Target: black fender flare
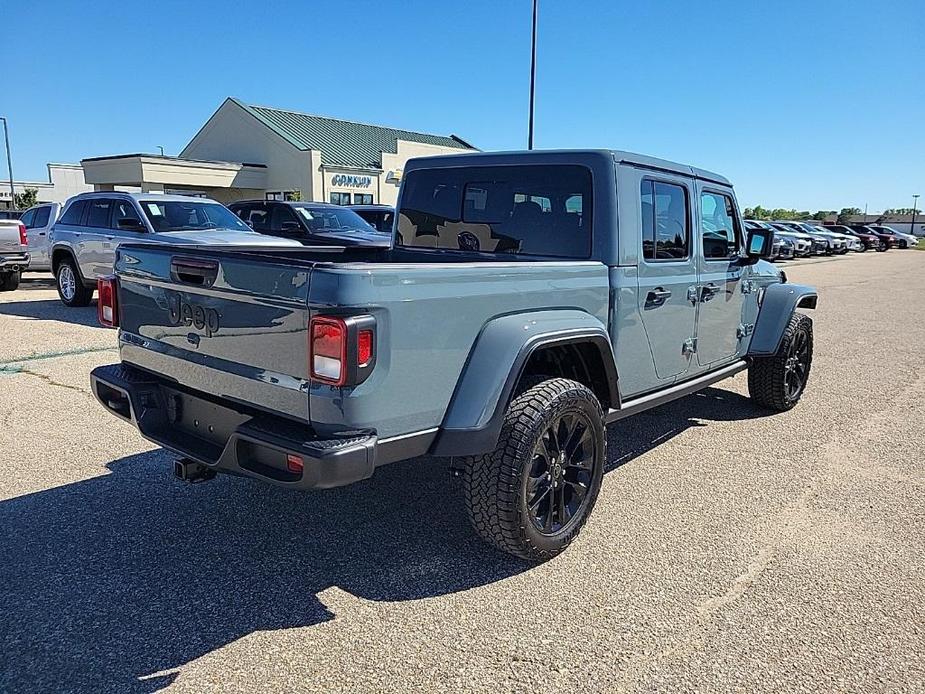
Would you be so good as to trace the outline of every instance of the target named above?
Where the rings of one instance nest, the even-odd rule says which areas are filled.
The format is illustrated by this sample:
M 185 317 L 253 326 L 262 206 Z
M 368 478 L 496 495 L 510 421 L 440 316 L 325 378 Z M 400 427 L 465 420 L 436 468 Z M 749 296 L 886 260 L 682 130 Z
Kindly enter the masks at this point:
M 786 283 L 768 285 L 763 291 L 756 326 L 748 350 L 747 356 L 771 356 L 777 352 L 785 329 L 796 308 L 816 309 L 818 296 L 816 289 L 809 286 Z
M 483 328 L 475 342 L 457 384 L 431 452 L 439 456 L 464 456 L 488 453 L 496 447 L 505 414 L 524 369 L 530 358 L 537 350 L 555 345 L 590 344 L 600 353 L 607 379 L 612 407 L 619 407 L 616 363 L 607 329 L 600 320 L 583 311 L 571 309 L 556 309 L 503 316 L 493 319 Z

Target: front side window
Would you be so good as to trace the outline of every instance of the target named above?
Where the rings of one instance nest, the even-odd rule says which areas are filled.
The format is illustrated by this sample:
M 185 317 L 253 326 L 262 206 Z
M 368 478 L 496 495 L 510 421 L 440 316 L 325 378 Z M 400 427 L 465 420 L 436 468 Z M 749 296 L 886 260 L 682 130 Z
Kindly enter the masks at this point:
M 398 217 L 397 245 L 408 247 L 576 258 L 588 258 L 591 253 L 592 177 L 587 167 L 572 165 L 525 165 L 516 166 L 457 167 L 415 170 L 406 175 Z
M 643 257 L 648 261 L 677 260 L 687 258 L 689 246 L 689 208 L 687 192 L 684 186 L 646 179 L 641 182 L 642 237 Z
M 86 225 L 92 227 L 105 228 L 109 227 L 110 212 L 113 201 L 109 199 L 90 199 L 88 202 L 89 208 Z
M 232 212 L 220 204 L 195 201 L 166 201 L 153 199 L 140 201 L 140 207 L 156 232 L 165 232 L 195 230 L 224 229 L 247 231 L 252 230 Z
M 287 205 L 278 204 L 273 206 L 271 218 L 270 228 L 272 232 L 282 232 L 284 223 L 289 222 L 291 227 L 292 224 L 299 225 L 299 222 L 294 213 Z
M 701 230 L 704 258 L 709 259 L 728 259 L 737 255 L 738 251 L 738 240 L 741 235 L 739 231 L 737 216 L 732 198 L 724 194 L 705 191 L 701 195 Z

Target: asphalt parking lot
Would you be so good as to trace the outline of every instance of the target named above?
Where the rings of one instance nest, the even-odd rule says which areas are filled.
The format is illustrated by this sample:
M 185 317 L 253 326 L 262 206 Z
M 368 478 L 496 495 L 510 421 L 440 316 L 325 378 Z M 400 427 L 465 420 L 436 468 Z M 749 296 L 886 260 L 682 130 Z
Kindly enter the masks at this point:
M 69 310 L 60 305 L 49 276 L 27 275 L 20 290 L 0 296 L 0 692 L 65 691 L 421 691 L 827 691 L 925 691 L 925 284 L 925 252 L 893 251 L 785 264 L 790 280 L 819 287 L 814 364 L 807 393 L 797 409 L 773 416 L 754 408 L 746 397 L 745 373 L 699 394 L 618 423 L 609 429 L 609 470 L 593 517 L 576 543 L 561 557 L 537 567 L 498 554 L 476 539 L 467 525 L 459 486 L 439 461 L 424 458 L 382 468 L 373 479 L 347 488 L 306 495 L 231 477 L 189 486 L 172 479 L 170 459 L 96 404 L 87 388 L 90 368 L 117 360 L 114 332 L 97 327 L 95 306 Z

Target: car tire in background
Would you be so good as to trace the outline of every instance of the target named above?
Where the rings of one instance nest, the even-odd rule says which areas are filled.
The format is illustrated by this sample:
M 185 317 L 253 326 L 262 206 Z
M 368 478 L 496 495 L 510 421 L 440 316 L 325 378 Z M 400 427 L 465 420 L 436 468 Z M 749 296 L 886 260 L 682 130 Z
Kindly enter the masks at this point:
M 791 317 L 781 339 L 777 352 L 771 356 L 754 358 L 748 370 L 748 387 L 751 398 L 761 405 L 779 412 L 787 411 L 795 406 L 803 394 L 810 374 L 813 352 L 813 321 L 806 315 L 795 312 Z
M 464 486 L 469 519 L 479 536 L 500 550 L 530 561 L 545 561 L 562 552 L 578 534 L 592 511 L 601 486 L 606 455 L 606 439 L 602 408 L 594 393 L 581 383 L 562 378 L 551 378 L 535 382 L 513 398 L 505 416 L 497 446 L 493 452 L 465 460 Z
M 0 274 L 0 292 L 5 291 L 13 291 L 17 289 L 20 283 L 21 277 L 21 273 L 18 271 L 14 272 L 4 273 Z
M 877 250 L 879 252 L 884 252 L 888 250 L 888 246 L 886 242 L 882 240 L 878 243 Z
M 72 259 L 68 257 L 61 260 L 56 269 L 56 287 L 61 301 L 68 307 L 83 307 L 89 305 L 93 295 L 93 290 L 88 288 L 83 284 L 83 280 Z

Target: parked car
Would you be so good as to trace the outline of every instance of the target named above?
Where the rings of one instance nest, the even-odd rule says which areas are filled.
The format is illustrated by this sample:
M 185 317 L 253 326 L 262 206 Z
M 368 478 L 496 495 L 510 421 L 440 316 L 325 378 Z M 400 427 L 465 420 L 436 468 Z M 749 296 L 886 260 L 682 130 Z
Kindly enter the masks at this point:
M 796 257 L 803 257 L 815 254 L 825 254 L 828 245 L 824 240 L 817 239 L 810 235 L 779 223 L 771 223 L 776 235 L 791 239 L 794 244 Z
M 894 239 L 894 245 L 900 248 L 905 249 L 918 245 L 918 237 L 911 234 L 900 232 L 888 226 L 878 225 L 871 225 L 871 229 L 878 232 L 892 236 Z
M 32 271 L 51 271 L 51 265 L 49 251 L 49 235 L 53 226 L 60 214 L 63 206 L 59 203 L 45 203 L 30 208 L 23 213 L 21 220 L 25 226 L 29 245 L 30 259 L 28 269 Z
M 849 237 L 843 234 L 825 229 L 825 228 L 803 222 L 794 222 L 793 225 L 811 235 L 821 235 L 827 238 L 831 241 L 830 254 L 844 255 L 849 249 Z
M 395 211 L 394 207 L 387 205 L 370 204 L 372 205 L 352 205 L 348 207 L 355 212 L 365 220 L 372 226 L 378 230 L 385 233 L 392 234 Z
M 607 462 L 605 424 L 692 393 L 746 369 L 752 399 L 777 412 L 795 407 L 806 386 L 812 360 L 812 320 L 795 309 L 816 307 L 816 290 L 791 283 L 767 261 L 774 235 L 764 228 L 744 231 L 732 187 L 724 177 L 695 168 L 623 152 L 577 151 L 461 154 L 409 160 L 399 196 L 394 248 L 247 250 L 201 247 L 178 254 L 169 244 L 126 244 L 118 250 L 115 277 L 100 279 L 101 314 L 119 325 L 122 362 L 93 370 L 90 384 L 101 405 L 181 457 L 174 469 L 180 479 L 205 480 L 222 471 L 301 490 L 339 486 L 371 477 L 378 466 L 427 454 L 444 457 L 460 470 L 470 520 L 479 535 L 499 549 L 529 560 L 545 560 L 566 549 L 590 516 Z M 181 271 L 188 265 L 199 272 L 194 282 Z
M 18 288 L 22 272 L 29 264 L 28 241 L 25 225 L 18 219 L 6 219 L 0 218 L 0 291 L 12 291 Z
M 846 244 L 846 251 L 863 252 L 864 246 L 860 239 L 854 235 L 850 234 L 821 225 L 803 225 L 809 226 L 817 232 L 831 235 L 844 240 Z
M 864 252 L 869 249 L 877 249 L 880 244 L 880 239 L 875 234 L 858 231 L 846 225 L 824 225 L 824 229 L 830 229 L 846 235 L 851 235 L 859 240 L 860 246 L 857 250 L 860 252 Z
M 758 229 L 768 229 L 774 233 L 774 237 L 772 259 L 792 259 L 795 254 L 796 239 L 792 237 L 783 235 L 776 230 L 773 226 L 766 222 L 758 220 L 745 220 L 745 226 L 747 230 Z M 809 242 L 803 242 L 805 248 L 809 248 Z
M 391 242 L 391 236 L 378 231 L 347 207 L 331 204 L 308 202 L 290 202 L 254 200 L 231 203 L 230 209 L 254 230 L 262 234 L 284 237 L 297 240 L 307 245 L 322 245 L 388 247 Z
M 97 278 L 111 273 L 117 246 L 126 241 L 167 243 L 178 246 L 201 245 L 231 245 L 264 246 L 299 245 L 294 241 L 264 236 L 254 232 L 223 205 L 208 199 L 174 195 L 109 192 L 81 193 L 68 201 L 50 236 L 51 268 L 55 276 L 60 299 L 66 306 L 86 306 L 91 301 Z
M 890 235 L 879 232 L 866 225 L 849 225 L 851 229 L 860 234 L 864 234 L 868 237 L 872 236 L 877 239 L 867 248 L 873 248 L 880 252 L 884 252 L 890 249 L 896 244 L 896 240 Z

